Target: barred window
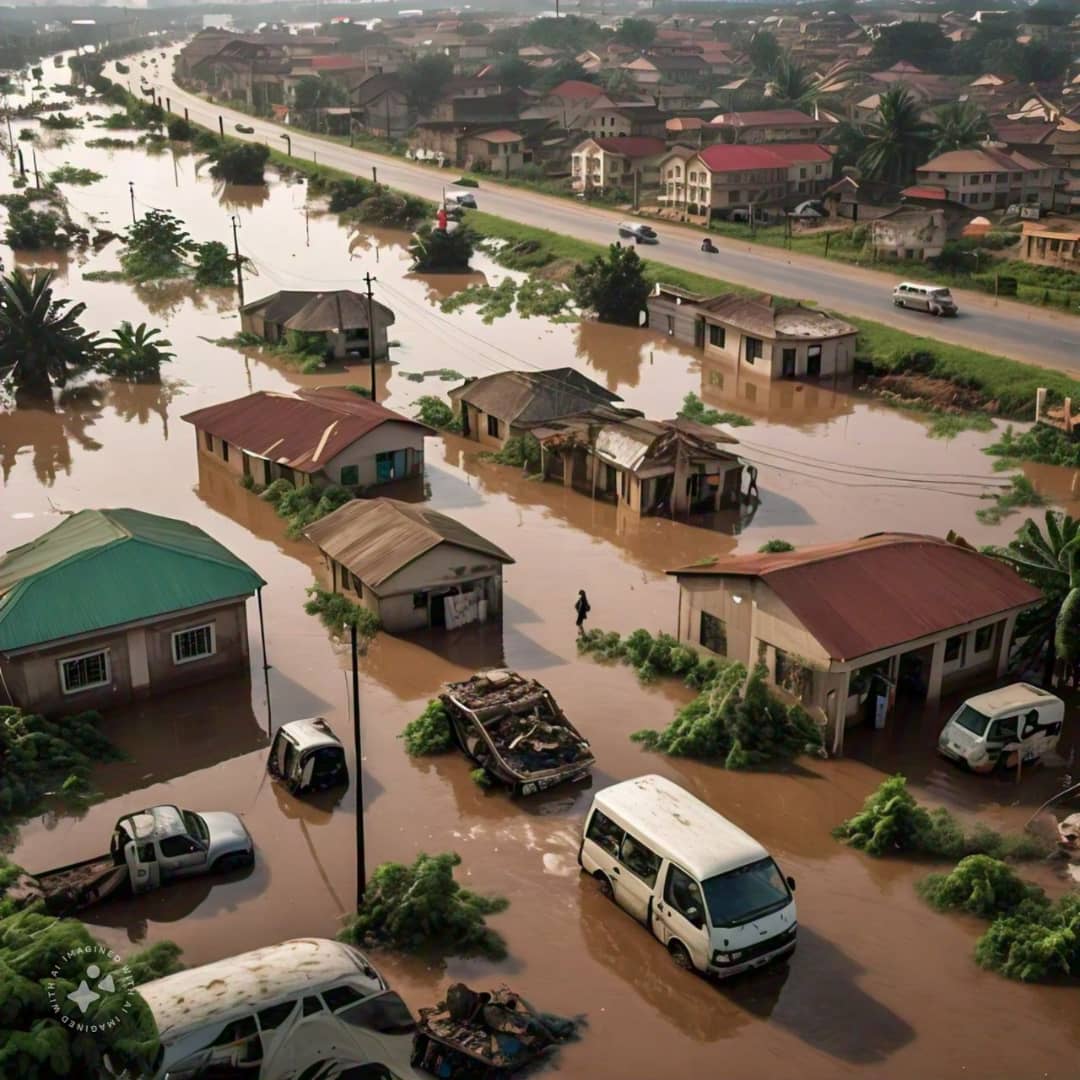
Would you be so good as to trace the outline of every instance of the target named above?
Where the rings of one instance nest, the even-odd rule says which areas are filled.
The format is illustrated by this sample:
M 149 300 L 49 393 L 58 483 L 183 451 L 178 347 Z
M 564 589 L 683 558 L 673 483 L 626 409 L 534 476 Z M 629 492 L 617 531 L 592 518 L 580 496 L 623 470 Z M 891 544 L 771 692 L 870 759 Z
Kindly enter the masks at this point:
M 213 623 L 189 628 L 173 633 L 172 638 L 172 647 L 174 663 L 181 664 L 213 655 L 216 650 L 215 633 Z
M 59 664 L 63 693 L 70 694 L 108 684 L 111 680 L 108 651 L 101 651 L 61 660 Z

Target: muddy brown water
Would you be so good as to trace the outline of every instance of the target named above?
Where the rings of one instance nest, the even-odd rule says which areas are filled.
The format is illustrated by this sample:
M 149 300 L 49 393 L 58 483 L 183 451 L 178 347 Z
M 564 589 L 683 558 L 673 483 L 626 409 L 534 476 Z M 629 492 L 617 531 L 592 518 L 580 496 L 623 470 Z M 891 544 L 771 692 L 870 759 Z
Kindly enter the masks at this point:
M 772 535 L 801 544 L 888 529 L 964 532 L 973 542 L 1004 541 L 1022 517 L 991 528 L 975 521 L 973 492 L 994 476 L 981 447 L 995 436 L 968 432 L 949 442 L 930 440 L 919 420 L 830 385 L 755 385 L 645 330 L 506 317 L 486 327 L 473 309 L 443 317 L 436 301 L 473 280 L 499 281 L 505 272 L 481 255 L 467 279 L 411 275 L 401 232 L 348 230 L 308 206 L 304 186 L 275 179 L 255 192 L 224 189 L 196 171 L 195 156 L 86 149 L 92 127 L 61 148 L 38 151 L 43 168 L 69 161 L 104 173 L 101 183 L 69 190 L 73 206 L 120 229 L 131 215 L 126 181 L 133 180 L 138 205 L 172 208 L 197 239 L 230 239 L 229 215 L 239 216 L 242 249 L 259 269 L 247 282 L 248 299 L 282 288 L 355 287 L 366 271 L 377 276 L 376 295 L 396 311 L 394 365 L 378 368 L 379 399 L 407 413 L 423 393 L 443 393 L 451 383 L 408 381 L 403 374 L 446 367 L 471 376 L 517 366 L 575 365 L 651 416 L 673 416 L 687 391 L 756 419 L 737 434 L 761 469 L 762 502 L 750 520 L 714 522 L 716 529 L 622 515 L 615 508 L 478 460 L 473 445 L 457 437 L 430 439 L 426 450 L 431 502 L 506 548 L 517 562 L 506 570 L 503 625 L 446 635 L 378 636 L 360 664 L 368 866 L 426 851 L 458 850 L 467 886 L 508 896 L 510 909 L 490 921 L 506 937 L 510 958 L 500 963 L 455 958 L 437 966 L 383 954 L 376 961 L 414 1008 L 434 1001 L 450 979 L 511 983 L 544 1008 L 588 1018 L 586 1037 L 561 1051 L 552 1072 L 567 1076 L 652 1078 L 679 1068 L 705 1075 L 1070 1077 L 1080 1050 L 1080 995 L 1075 988 L 1021 986 L 980 970 L 971 958 L 980 923 L 929 911 L 913 890 L 927 866 L 867 858 L 834 842 L 828 833 L 885 775 L 903 767 L 920 793 L 1001 826 L 1018 827 L 1061 782 L 1062 768 L 1042 768 L 1015 785 L 960 775 L 932 754 L 940 717 L 911 718 L 883 732 L 858 732 L 845 760 L 803 762 L 785 774 L 742 775 L 644 753 L 627 736 L 638 728 L 664 725 L 690 692 L 669 682 L 643 688 L 629 670 L 576 657 L 572 605 L 578 587 L 589 589 L 594 624 L 617 630 L 673 628 L 677 593 L 665 570 L 717 552 L 753 550 Z M 263 771 L 269 731 L 283 720 L 320 713 L 350 742 L 345 654 L 301 605 L 319 566 L 309 544 L 288 540 L 273 510 L 212 465 L 199 468 L 186 412 L 251 390 L 366 381 L 366 368 L 302 376 L 269 359 L 208 343 L 238 329 L 233 296 L 174 283 L 137 287 L 84 281 L 85 271 L 116 268 L 115 244 L 94 255 L 19 254 L 18 265 L 55 265 L 61 294 L 87 302 L 86 325 L 106 331 L 122 319 L 162 326 L 178 352 L 159 387 L 100 383 L 64 391 L 57 409 L 0 414 L 3 546 L 26 542 L 82 507 L 129 505 L 195 522 L 251 564 L 266 580 L 267 676 L 252 603 L 253 674 L 109 714 L 104 728 L 130 758 L 94 771 L 102 799 L 79 817 L 53 810 L 24 824 L 12 856 L 31 871 L 85 857 L 101 849 L 118 814 L 160 801 L 242 813 L 258 847 L 256 868 L 228 880 L 197 880 L 86 912 L 92 931 L 122 951 L 161 939 L 176 940 L 194 964 L 293 936 L 332 935 L 355 900 L 355 789 L 300 803 L 269 782 Z M 797 878 L 801 944 L 791 964 L 716 987 L 674 968 L 662 947 L 580 878 L 575 860 L 581 822 L 592 789 L 650 770 L 672 777 L 747 828 Z M 593 743 L 599 764 L 590 783 L 519 803 L 475 787 L 460 756 L 411 761 L 397 735 L 444 681 L 503 662 L 543 680 Z M 1025 470 L 1050 497 L 1077 510 L 1075 475 L 1038 466 Z

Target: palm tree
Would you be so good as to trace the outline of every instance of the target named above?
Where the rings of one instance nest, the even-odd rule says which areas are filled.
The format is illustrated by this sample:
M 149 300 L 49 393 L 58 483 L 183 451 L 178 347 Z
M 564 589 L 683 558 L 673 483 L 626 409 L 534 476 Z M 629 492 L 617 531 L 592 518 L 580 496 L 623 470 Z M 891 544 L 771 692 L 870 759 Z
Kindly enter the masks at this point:
M 0 282 L 0 383 L 14 388 L 17 401 L 20 396 L 49 401 L 53 386 L 64 386 L 70 377 L 93 366 L 97 358 L 97 334 L 85 331 L 78 321 L 85 309 L 85 304 L 54 298 L 50 271 L 36 271 L 30 276 L 17 268 Z
M 161 337 L 162 330 L 148 329 L 145 322 L 134 328 L 129 321 L 124 321 L 114 331 L 112 336 L 101 341 L 102 353 L 99 369 L 116 378 L 134 382 L 154 382 L 160 380 L 160 365 L 173 359 L 171 342 Z
M 1047 648 L 1044 682 L 1049 687 L 1058 658 L 1071 667 L 1080 661 L 1080 520 L 1051 509 L 1045 516 L 1045 527 L 1042 531 L 1033 519 L 1027 519 L 1006 547 L 989 549 L 991 554 L 1012 566 L 1024 580 L 1042 591 L 1045 598 L 1042 603 L 1020 616 L 1017 627 L 1019 634 L 1027 636 L 1020 653 L 1030 660 Z
M 777 104 L 803 109 L 811 106 L 818 95 L 819 89 L 813 77 L 806 67 L 794 59 L 788 51 L 779 56 L 772 68 L 764 93 Z
M 970 102 L 953 102 L 943 106 L 937 110 L 934 126 L 934 144 L 933 151 L 935 155 L 951 151 L 975 148 L 992 136 L 993 132 L 989 118 L 984 110 Z
M 932 127 L 921 117 L 921 107 L 908 90 L 901 86 L 894 86 L 881 95 L 877 114 L 865 126 L 868 143 L 859 160 L 860 167 L 868 177 L 896 183 L 906 182 L 912 175 L 916 166 L 925 160 L 933 143 Z

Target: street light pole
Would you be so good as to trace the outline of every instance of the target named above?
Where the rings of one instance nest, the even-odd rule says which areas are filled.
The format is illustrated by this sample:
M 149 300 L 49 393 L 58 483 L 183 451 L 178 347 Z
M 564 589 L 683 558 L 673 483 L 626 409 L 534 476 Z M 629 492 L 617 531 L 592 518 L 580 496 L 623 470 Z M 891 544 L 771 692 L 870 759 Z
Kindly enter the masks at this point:
M 238 238 L 237 231 L 240 226 L 239 220 L 236 215 L 232 215 L 231 219 L 232 225 L 237 286 L 240 306 L 243 307 L 245 302 L 242 273 L 242 261 L 238 246 Z
M 371 398 L 372 403 L 377 403 L 375 333 L 374 306 L 372 286 L 376 280 L 368 271 L 363 279 L 366 286 L 368 318 L 368 339 L 370 370 Z
M 129 181 L 129 190 L 131 210 L 132 222 L 133 225 L 137 224 L 135 205 L 134 187 L 132 181 Z
M 287 145 L 287 153 L 290 159 L 292 155 L 291 146 L 291 137 L 288 133 L 279 135 L 280 138 L 285 140 Z
M 358 681 L 358 634 L 355 622 L 350 626 L 352 677 L 352 704 L 354 739 L 354 749 L 356 780 L 356 827 L 355 838 L 357 873 L 357 890 L 356 905 L 358 911 L 362 905 L 366 886 L 365 842 L 363 816 L 364 811 L 362 750 L 360 720 Z

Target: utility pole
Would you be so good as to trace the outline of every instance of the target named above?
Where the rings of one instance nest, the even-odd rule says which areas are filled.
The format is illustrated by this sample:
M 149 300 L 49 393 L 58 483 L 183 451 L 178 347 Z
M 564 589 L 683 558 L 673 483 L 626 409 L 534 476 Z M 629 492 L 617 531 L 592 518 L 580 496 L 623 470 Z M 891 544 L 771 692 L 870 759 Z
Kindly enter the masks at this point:
M 244 305 L 244 294 L 242 272 L 242 262 L 238 246 L 238 242 L 237 231 L 240 226 L 239 219 L 235 214 L 231 218 L 234 244 L 234 252 L 236 273 L 238 294 L 241 307 Z
M 224 140 L 224 133 L 223 116 L 219 113 L 219 131 L 221 139 Z
M 32 160 L 35 177 L 35 187 L 40 189 L 40 177 L 36 157 L 36 148 L 32 148 Z
M 366 286 L 368 317 L 368 337 L 371 387 L 371 399 L 372 403 L 377 403 L 375 333 L 374 305 L 372 285 L 376 280 L 368 271 L 363 279 Z
M 20 174 L 25 180 L 26 174 L 26 170 L 23 153 L 21 147 L 16 147 L 16 151 L 18 156 Z
M 132 223 L 133 225 L 137 224 L 133 181 L 129 181 L 129 189 Z
M 377 172 L 377 166 L 373 164 L 372 167 L 372 179 L 374 184 L 378 185 Z
M 355 622 L 350 625 L 352 676 L 352 711 L 353 715 L 356 801 L 355 811 L 356 823 L 356 833 L 355 837 L 357 870 L 357 911 L 362 906 L 366 884 L 364 827 L 363 823 L 364 801 L 363 797 L 362 758 L 358 680 L 358 652 L 357 629 Z

